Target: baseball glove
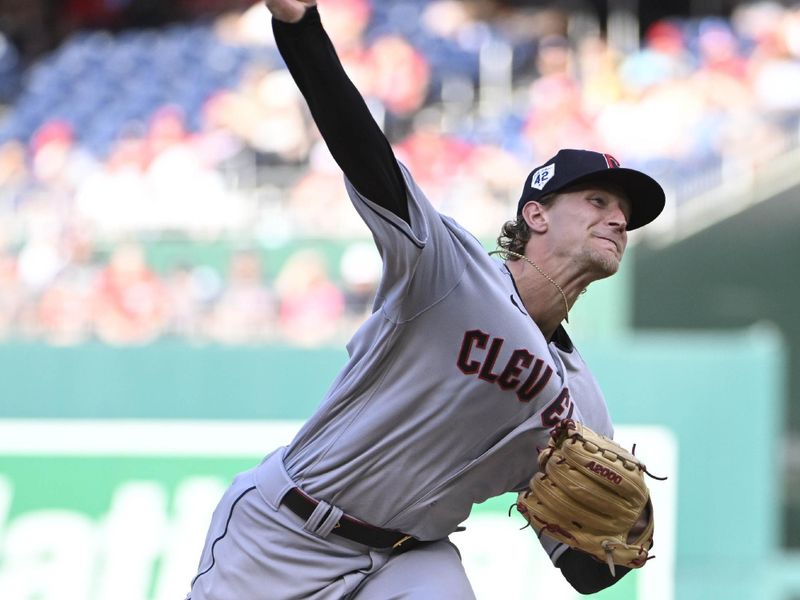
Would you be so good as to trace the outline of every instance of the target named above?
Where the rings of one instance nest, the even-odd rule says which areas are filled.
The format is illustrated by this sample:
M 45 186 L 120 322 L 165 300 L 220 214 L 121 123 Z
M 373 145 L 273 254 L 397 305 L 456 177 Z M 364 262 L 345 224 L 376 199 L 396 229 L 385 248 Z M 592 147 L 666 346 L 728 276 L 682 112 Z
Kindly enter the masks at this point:
M 517 509 L 535 530 L 607 563 L 612 575 L 616 575 L 614 564 L 635 568 L 644 566 L 653 543 L 654 520 L 649 490 L 644 479 L 646 468 L 634 455 L 610 439 L 573 420 L 563 420 L 552 430 L 549 445 L 538 454 L 540 471 L 531 479 L 528 490 L 518 495 Z

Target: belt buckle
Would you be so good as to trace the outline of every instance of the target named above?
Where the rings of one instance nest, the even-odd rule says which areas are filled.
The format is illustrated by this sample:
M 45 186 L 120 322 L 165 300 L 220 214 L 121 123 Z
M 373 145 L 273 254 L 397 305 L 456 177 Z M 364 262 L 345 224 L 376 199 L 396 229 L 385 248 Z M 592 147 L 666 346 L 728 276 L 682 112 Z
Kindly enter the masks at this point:
M 408 541 L 409 539 L 413 539 L 411 535 L 406 535 L 397 542 L 392 546 L 392 550 L 396 550 L 401 547 L 401 545 Z

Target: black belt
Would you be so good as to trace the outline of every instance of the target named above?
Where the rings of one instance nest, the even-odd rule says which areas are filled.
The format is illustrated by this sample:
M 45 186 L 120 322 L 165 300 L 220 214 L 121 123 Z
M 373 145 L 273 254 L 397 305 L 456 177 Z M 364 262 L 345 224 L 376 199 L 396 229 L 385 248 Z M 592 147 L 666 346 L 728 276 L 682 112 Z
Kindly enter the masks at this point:
M 331 532 L 335 534 L 364 545 L 381 549 L 391 549 L 396 552 L 404 552 L 420 544 L 421 541 L 401 532 L 379 528 L 344 514 Z M 297 488 L 291 488 L 283 498 L 283 504 L 302 519 L 307 520 L 320 503 Z

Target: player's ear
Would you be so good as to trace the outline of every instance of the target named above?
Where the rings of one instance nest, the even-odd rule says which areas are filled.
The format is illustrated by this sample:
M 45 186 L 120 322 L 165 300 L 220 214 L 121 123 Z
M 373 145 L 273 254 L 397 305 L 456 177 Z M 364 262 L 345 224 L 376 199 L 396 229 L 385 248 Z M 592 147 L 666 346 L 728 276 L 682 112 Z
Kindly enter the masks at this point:
M 543 205 L 535 201 L 530 201 L 523 206 L 522 215 L 532 232 L 541 234 L 546 232 L 549 224 L 549 220 L 546 209 Z

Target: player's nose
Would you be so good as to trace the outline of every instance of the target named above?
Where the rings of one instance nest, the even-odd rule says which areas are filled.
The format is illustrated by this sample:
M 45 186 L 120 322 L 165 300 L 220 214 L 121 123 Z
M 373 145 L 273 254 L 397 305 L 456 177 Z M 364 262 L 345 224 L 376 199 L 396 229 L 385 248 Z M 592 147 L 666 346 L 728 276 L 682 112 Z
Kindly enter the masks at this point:
M 617 204 L 609 205 L 609 213 L 607 218 L 607 222 L 609 226 L 619 231 L 626 231 L 628 219 L 621 205 Z

